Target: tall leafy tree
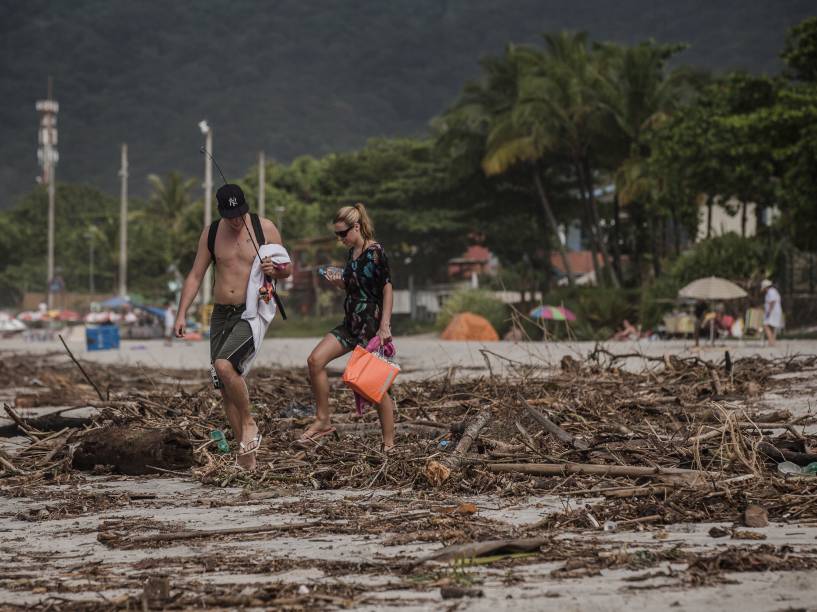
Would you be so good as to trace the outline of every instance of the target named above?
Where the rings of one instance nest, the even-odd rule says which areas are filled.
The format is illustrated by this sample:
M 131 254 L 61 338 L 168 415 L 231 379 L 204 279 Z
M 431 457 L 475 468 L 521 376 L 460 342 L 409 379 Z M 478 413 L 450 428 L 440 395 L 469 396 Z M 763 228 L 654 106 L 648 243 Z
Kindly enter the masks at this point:
M 515 116 L 519 109 L 520 90 L 522 86 L 523 72 L 528 65 L 519 54 L 525 51 L 510 45 L 502 57 L 485 59 L 481 63 L 483 73 L 481 79 L 467 83 L 459 101 L 442 117 L 447 129 L 439 136 L 440 144 L 474 166 L 477 162 L 487 176 L 505 175 L 519 163 L 527 167 L 524 171 L 544 214 L 545 225 L 548 229 L 546 243 L 550 243 L 549 236 L 556 235 L 559 252 L 571 287 L 574 281 L 571 268 L 546 186 L 542 179 L 543 169 L 542 159 L 545 149 L 540 131 L 528 129 L 530 123 L 520 127 Z

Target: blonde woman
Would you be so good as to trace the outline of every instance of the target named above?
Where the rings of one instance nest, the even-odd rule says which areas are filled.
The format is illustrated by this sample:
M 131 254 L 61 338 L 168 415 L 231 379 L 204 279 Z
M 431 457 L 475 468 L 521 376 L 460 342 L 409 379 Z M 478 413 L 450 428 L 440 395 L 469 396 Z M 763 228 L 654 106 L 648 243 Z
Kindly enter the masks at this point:
M 304 446 L 317 443 L 320 438 L 334 433 L 329 406 L 329 386 L 326 367 L 329 362 L 349 352 L 359 345 L 365 347 L 376 334 L 383 345 L 391 339 L 390 323 L 393 301 L 393 293 L 387 256 L 382 246 L 375 241 L 373 224 L 362 203 L 340 208 L 334 219 L 334 234 L 349 250 L 346 264 L 338 279 L 327 273 L 326 279 L 335 286 L 346 290 L 343 322 L 330 331 L 313 350 L 308 359 L 309 375 L 316 402 L 316 419 L 297 442 Z M 377 407 L 383 435 L 382 451 L 389 452 L 394 446 L 394 402 L 387 393 Z

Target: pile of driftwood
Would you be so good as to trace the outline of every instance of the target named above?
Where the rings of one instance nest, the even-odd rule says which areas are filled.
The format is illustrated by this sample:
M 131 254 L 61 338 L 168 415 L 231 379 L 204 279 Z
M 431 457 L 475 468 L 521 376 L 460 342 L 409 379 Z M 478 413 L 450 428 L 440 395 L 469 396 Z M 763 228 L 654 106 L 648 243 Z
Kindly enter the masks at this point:
M 584 359 L 564 358 L 558 369 L 521 369 L 516 377 L 457 378 L 455 369 L 432 380 L 399 383 L 393 391 L 399 407 L 397 423 L 398 449 L 387 456 L 379 453 L 379 426 L 375 414 L 355 415 L 351 393 L 335 380 L 331 399 L 340 438 L 305 451 L 291 443 L 311 420 L 311 395 L 305 371 L 256 369 L 249 380 L 253 405 L 265 438 L 255 473 L 237 471 L 232 455 L 219 454 L 209 435 L 214 428 L 228 431 L 218 397 L 201 375 L 122 366 L 102 367 L 68 361 L 64 355 L 22 356 L 0 361 L 0 384 L 17 391 L 3 405 L 11 422 L 0 434 L 26 437 L 29 443 L 16 453 L 0 452 L 0 475 L 10 487 L 79 477 L 80 471 L 190 475 L 217 486 L 241 485 L 256 489 L 286 485 L 319 488 L 410 488 L 443 494 L 488 493 L 503 495 L 555 494 L 589 498 L 582 509 L 549 515 L 539 526 L 544 529 L 570 525 L 598 527 L 606 522 L 620 526 L 683 521 L 734 520 L 752 506 L 764 509 L 763 519 L 817 521 L 817 478 L 784 476 L 776 468 L 784 459 L 802 466 L 817 460 L 817 437 L 804 433 L 817 419 L 810 414 L 763 408 L 762 393 L 781 383 L 774 375 L 785 373 L 812 375 L 817 357 L 731 359 L 727 352 L 718 364 L 692 358 L 615 355 L 599 347 Z M 648 367 L 635 374 L 619 366 L 628 358 L 644 359 Z M 53 414 L 29 418 L 22 413 L 39 406 L 55 406 Z M 79 407 L 96 409 L 91 417 L 70 416 Z

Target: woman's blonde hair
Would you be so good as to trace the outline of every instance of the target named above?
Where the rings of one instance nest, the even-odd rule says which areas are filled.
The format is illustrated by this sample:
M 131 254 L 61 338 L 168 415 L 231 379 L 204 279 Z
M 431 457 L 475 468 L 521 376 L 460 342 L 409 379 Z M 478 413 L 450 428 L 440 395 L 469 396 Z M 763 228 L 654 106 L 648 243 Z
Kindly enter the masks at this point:
M 374 226 L 363 204 L 359 202 L 353 205 L 340 208 L 337 212 L 333 223 L 345 222 L 349 228 L 357 222 L 360 226 L 361 235 L 365 241 L 370 241 L 374 240 Z

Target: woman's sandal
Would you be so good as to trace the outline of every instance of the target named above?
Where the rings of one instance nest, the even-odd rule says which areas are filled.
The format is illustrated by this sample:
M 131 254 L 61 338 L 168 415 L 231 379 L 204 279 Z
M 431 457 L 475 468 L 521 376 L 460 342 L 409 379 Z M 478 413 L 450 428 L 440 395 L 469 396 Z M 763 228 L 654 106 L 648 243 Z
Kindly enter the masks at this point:
M 318 446 L 323 443 L 319 441 L 323 437 L 334 434 L 335 438 L 339 438 L 335 427 L 330 427 L 323 430 L 317 430 L 309 433 L 308 430 L 303 433 L 299 439 L 293 443 L 304 448 L 308 448 L 312 445 Z

